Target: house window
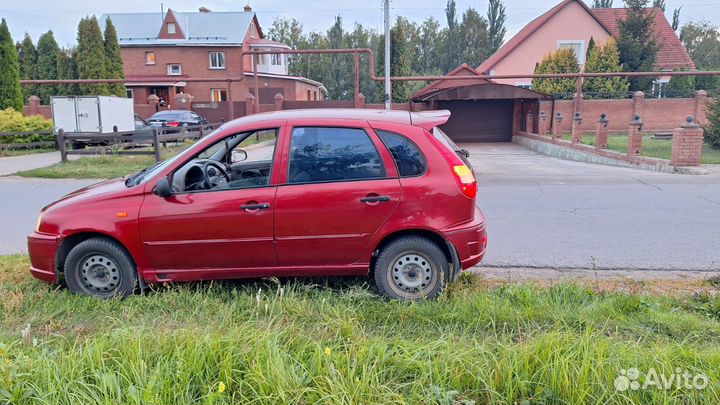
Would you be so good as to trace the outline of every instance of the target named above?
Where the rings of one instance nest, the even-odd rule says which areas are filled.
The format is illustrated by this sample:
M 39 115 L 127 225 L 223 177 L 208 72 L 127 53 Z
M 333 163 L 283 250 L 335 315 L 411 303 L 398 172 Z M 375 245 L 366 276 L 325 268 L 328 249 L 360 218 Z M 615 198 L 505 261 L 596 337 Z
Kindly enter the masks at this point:
M 133 89 L 126 89 L 126 98 L 132 99 L 134 98 L 134 94 Z
M 167 30 L 168 34 L 175 34 L 176 32 L 176 27 L 175 23 L 171 22 L 170 22 L 168 23 L 167 24 Z
M 225 69 L 225 53 L 223 52 L 210 52 L 209 55 L 209 68 L 212 69 Z
M 564 49 L 572 49 L 576 56 L 578 64 L 584 64 L 585 60 L 584 44 L 584 40 L 561 40 L 557 42 L 557 50 Z
M 155 52 L 153 51 L 146 51 L 145 54 L 145 64 L 148 65 L 153 65 L 156 63 Z
M 307 92 L 307 100 L 310 101 L 311 99 L 311 90 L 308 89 Z
M 314 91 L 313 94 L 313 100 L 318 100 L 318 96 L 317 98 L 318 95 L 317 91 Z
M 284 55 L 278 54 L 272 54 L 270 55 L 271 59 L 271 65 L 278 66 L 282 65 L 282 56 Z
M 667 97 L 666 92 L 669 81 L 668 79 L 658 79 L 653 82 L 652 95 L 658 98 L 663 98 Z
M 168 64 L 167 67 L 167 74 L 170 75 L 181 75 L 182 73 L 180 64 Z
M 213 88 L 212 90 L 211 88 L 211 101 L 217 102 L 222 101 L 227 101 L 227 94 L 226 89 Z

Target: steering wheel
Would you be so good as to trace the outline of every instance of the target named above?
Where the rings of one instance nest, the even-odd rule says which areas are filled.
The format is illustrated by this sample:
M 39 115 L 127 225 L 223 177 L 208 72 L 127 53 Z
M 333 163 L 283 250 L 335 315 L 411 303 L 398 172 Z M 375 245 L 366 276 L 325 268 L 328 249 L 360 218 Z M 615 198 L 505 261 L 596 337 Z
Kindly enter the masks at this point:
M 218 162 L 212 161 L 208 161 L 203 164 L 202 168 L 204 179 L 203 179 L 206 189 L 211 189 L 215 187 L 221 183 L 223 179 L 227 182 L 230 182 L 230 178 L 224 166 Z

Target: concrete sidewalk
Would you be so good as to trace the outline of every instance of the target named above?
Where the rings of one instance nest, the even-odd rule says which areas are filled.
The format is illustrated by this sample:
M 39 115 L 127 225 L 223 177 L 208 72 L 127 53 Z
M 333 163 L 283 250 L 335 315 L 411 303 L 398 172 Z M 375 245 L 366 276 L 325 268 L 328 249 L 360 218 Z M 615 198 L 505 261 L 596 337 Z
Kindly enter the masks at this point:
M 61 161 L 60 151 L 54 151 L 56 152 L 39 153 L 16 156 L 4 157 L 0 157 L 0 176 L 6 176 L 11 175 L 20 171 L 29 170 L 50 166 Z M 69 159 L 76 159 L 80 156 L 68 156 Z

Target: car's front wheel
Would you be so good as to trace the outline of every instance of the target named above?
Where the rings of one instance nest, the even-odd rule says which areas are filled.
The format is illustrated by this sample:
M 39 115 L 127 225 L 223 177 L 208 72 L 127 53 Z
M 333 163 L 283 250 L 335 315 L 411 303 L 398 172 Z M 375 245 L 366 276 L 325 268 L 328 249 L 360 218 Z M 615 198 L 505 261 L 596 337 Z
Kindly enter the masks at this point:
M 102 298 L 124 297 L 133 293 L 137 285 L 137 276 L 135 264 L 125 249 L 119 243 L 107 238 L 98 237 L 88 239 L 75 246 L 69 253 L 65 261 L 64 272 L 68 287 L 72 292 Z
M 417 236 L 405 236 L 397 239 L 389 243 L 380 251 L 375 264 L 374 276 L 377 287 L 384 296 L 391 299 L 412 300 L 435 299 L 442 291 L 444 282 L 449 270 L 449 265 L 447 259 L 441 249 L 431 240 Z

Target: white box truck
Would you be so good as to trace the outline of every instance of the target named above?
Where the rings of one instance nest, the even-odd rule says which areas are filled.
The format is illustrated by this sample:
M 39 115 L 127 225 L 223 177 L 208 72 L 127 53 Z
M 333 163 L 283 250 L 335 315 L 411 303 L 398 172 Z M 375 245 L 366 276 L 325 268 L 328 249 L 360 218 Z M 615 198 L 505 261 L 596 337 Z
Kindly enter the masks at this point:
M 135 130 L 135 125 L 133 99 L 110 96 L 53 96 L 51 100 L 52 114 L 55 132 L 62 128 L 65 133 L 113 133 L 116 127 L 118 132 Z

